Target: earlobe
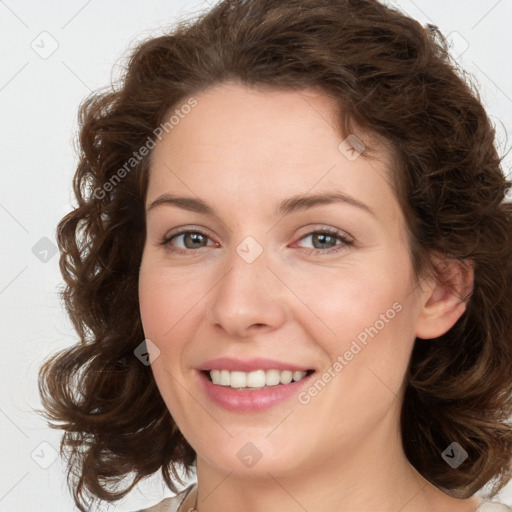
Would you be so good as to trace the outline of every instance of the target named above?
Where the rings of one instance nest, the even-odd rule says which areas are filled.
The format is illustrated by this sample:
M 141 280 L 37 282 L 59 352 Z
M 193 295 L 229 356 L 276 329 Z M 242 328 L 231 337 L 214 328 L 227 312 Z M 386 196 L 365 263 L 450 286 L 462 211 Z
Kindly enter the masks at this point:
M 436 264 L 437 273 L 429 278 L 425 284 L 422 307 L 417 321 L 416 336 L 423 339 L 431 339 L 442 335 L 452 328 L 465 311 L 467 302 L 473 290 L 474 276 L 473 262 L 469 260 L 438 260 Z

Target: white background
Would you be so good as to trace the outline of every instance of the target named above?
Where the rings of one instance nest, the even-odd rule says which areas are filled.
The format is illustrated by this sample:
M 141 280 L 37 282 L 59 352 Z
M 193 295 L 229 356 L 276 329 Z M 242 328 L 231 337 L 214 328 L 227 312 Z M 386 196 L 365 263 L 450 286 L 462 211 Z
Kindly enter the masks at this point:
M 0 303 L 2 346 L 0 377 L 0 512 L 57 512 L 75 510 L 66 488 L 64 470 L 58 459 L 45 470 L 40 464 L 50 464 L 59 445 L 60 432 L 49 429 L 34 411 L 40 406 L 37 389 L 37 371 L 44 358 L 58 349 L 74 342 L 75 336 L 57 297 L 62 282 L 58 267 L 58 256 L 48 253 L 48 261 L 42 262 L 31 250 L 37 244 L 45 244 L 50 251 L 55 241 L 55 230 L 58 220 L 72 208 L 71 182 L 76 163 L 73 142 L 76 135 L 76 114 L 79 103 L 91 91 L 108 84 L 118 73 L 130 48 L 138 41 L 161 33 L 163 27 L 208 7 L 207 2 L 176 0 L 112 1 L 78 0 L 63 2 L 48 0 L 44 2 L 0 0 L 0 120 L 0 155 L 1 171 L 0 204 L 1 247 L 0 260 Z M 512 0 L 395 0 L 390 3 L 398 6 L 423 23 L 435 23 L 450 38 L 463 66 L 474 75 L 486 106 L 495 123 L 501 140 L 500 153 L 505 154 L 510 145 L 504 135 L 512 129 L 512 72 L 510 61 L 512 46 Z M 159 480 L 153 479 L 121 503 L 101 509 L 127 511 L 159 501 L 165 492 Z M 41 58 L 31 46 L 48 49 L 58 44 L 56 51 L 47 58 Z M 500 499 L 512 506 L 512 487 L 510 483 Z M 511 173 L 512 151 L 505 162 L 506 173 Z M 52 243 L 39 241 L 46 236 Z M 51 36 L 39 35 L 46 30 Z

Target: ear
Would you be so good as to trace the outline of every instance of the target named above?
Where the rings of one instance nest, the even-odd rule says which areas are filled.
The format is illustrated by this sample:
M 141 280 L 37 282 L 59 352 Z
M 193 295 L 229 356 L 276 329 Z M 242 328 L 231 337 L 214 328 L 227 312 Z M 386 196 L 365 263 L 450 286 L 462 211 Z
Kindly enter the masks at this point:
M 434 264 L 438 271 L 424 282 L 422 297 L 422 305 L 416 325 L 416 337 L 424 339 L 431 339 L 440 336 L 448 331 L 462 315 L 466 309 L 466 304 L 473 290 L 474 276 L 473 260 L 454 260 L 435 258 Z

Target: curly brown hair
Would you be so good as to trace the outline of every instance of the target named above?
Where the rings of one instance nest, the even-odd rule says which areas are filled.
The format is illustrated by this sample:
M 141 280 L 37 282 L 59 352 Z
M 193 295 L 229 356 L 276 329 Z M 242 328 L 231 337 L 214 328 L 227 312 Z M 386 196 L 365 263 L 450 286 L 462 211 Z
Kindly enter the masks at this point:
M 178 429 L 157 388 L 150 367 L 140 363 L 133 353 L 144 338 L 138 303 L 138 275 L 145 239 L 145 200 L 151 151 L 136 151 L 155 140 L 173 109 L 192 95 L 229 79 L 245 84 L 296 89 L 315 86 L 338 102 L 341 134 L 350 133 L 356 124 L 385 141 L 396 165 L 392 174 L 396 195 L 406 217 L 412 260 L 417 276 L 432 270 L 434 253 L 450 260 L 471 260 L 474 266 L 474 286 L 464 314 L 448 333 L 427 342 L 417 338 L 408 370 L 401 420 L 403 445 L 408 459 L 424 478 L 453 496 L 466 498 L 493 480 L 492 495 L 501 489 L 511 476 L 512 428 L 509 419 L 512 408 L 512 205 L 503 201 L 507 185 L 495 144 L 495 133 L 473 85 L 452 60 L 435 25 L 425 27 L 403 14 L 374 0 L 224 0 L 202 15 L 179 23 L 169 34 L 142 42 L 134 51 L 120 86 L 91 94 L 80 107 L 80 159 L 73 183 L 78 206 L 57 225 L 61 269 L 66 285 L 62 295 L 81 342 L 52 356 L 40 371 L 40 393 L 51 425 L 65 430 L 60 451 L 67 456 L 74 500 L 83 512 L 89 499 L 113 501 L 124 496 L 140 479 L 161 470 L 168 487 L 177 492 L 178 468 L 188 471 L 194 466 L 195 453 Z M 455 439 L 469 454 L 459 470 L 449 467 L 440 454 Z M 123 487 L 119 486 L 126 475 L 133 478 Z

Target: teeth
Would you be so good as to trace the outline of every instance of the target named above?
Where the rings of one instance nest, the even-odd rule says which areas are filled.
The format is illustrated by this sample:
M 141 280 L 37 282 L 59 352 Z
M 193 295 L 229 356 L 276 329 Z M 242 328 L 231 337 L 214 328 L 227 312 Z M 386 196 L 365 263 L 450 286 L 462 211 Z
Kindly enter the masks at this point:
M 268 386 L 272 386 L 280 384 L 280 376 L 281 372 L 275 369 L 271 369 L 266 371 L 266 385 Z
M 242 388 L 262 388 L 266 386 L 273 386 L 281 384 L 288 384 L 293 381 L 298 381 L 302 379 L 306 376 L 306 371 L 293 371 L 288 370 L 282 371 L 276 369 L 262 370 L 263 369 L 250 372 L 234 371 L 222 370 L 214 369 L 209 372 L 212 382 L 217 385 L 228 386 L 239 389 Z
M 293 372 L 291 371 L 283 371 L 281 374 L 280 378 L 281 384 L 287 384 L 291 382 L 293 378 Z
M 256 388 L 260 388 L 265 386 L 266 382 L 266 376 L 264 370 L 257 370 L 247 374 L 246 383 L 246 387 Z M 243 372 L 238 372 L 241 373 Z

